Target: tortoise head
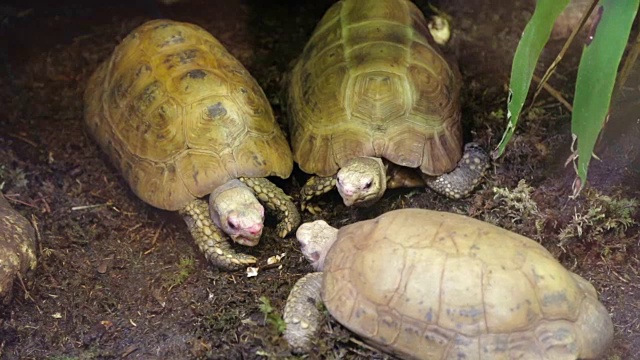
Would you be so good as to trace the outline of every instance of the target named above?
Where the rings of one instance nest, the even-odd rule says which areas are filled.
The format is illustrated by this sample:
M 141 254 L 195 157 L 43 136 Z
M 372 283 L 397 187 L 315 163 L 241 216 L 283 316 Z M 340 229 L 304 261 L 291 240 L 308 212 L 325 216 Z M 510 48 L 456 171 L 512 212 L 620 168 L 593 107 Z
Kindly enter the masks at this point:
M 301 250 L 304 255 L 312 264 L 315 270 L 322 271 L 324 264 L 324 260 L 330 248 L 337 239 L 338 229 L 331 226 L 323 220 L 316 220 L 316 221 L 303 224 L 299 227 L 296 233 L 296 236 L 301 246 Z
M 224 231 L 234 242 L 247 246 L 254 246 L 258 244 L 262 233 L 264 220 L 264 208 L 256 198 L 254 194 L 248 187 L 238 180 L 232 180 L 216 189 L 209 197 L 210 209 L 210 216 L 215 225 Z
M 336 186 L 346 206 L 368 206 L 380 199 L 386 190 L 386 169 L 381 159 L 372 157 L 359 157 L 348 160 L 338 172 L 336 177 Z

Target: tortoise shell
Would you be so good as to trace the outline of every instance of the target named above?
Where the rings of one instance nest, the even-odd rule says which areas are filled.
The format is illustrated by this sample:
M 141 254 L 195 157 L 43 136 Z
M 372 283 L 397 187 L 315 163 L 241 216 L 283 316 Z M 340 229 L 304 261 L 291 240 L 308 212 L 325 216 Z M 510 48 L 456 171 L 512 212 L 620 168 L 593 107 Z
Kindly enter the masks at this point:
M 271 108 L 261 88 L 244 67 L 210 34 L 196 25 L 166 20 L 155 20 L 146 23 L 132 31 L 116 48 L 111 57 L 101 64 L 90 79 L 85 94 L 85 119 L 88 131 L 123 175 L 135 193 L 146 202 L 159 208 L 170 210 L 180 209 L 192 200 L 206 195 L 222 184 L 237 177 L 262 177 L 274 175 L 285 178 L 290 175 L 293 165 L 292 155 L 286 138 L 276 122 Z
M 362 0 L 344 0 L 333 5 L 320 21 L 291 72 L 288 93 L 289 123 L 294 159 L 305 172 L 322 176 L 334 175 L 350 158 L 365 156 L 381 157 L 399 165 L 420 169 L 425 174 L 440 175 L 453 169 L 462 155 L 462 138 L 459 99 L 460 76 L 456 66 L 448 61 L 435 46 L 422 13 L 412 2 L 403 0 L 366 1 Z
M 28 220 L 11 206 L 2 193 L 0 191 L 0 307 L 7 305 L 13 297 L 14 281 L 19 278 L 22 284 L 30 284 L 33 279 L 34 271 L 37 265 L 36 248 L 36 234 L 34 228 Z
M 465 359 L 570 359 L 598 357 L 606 348 L 613 336 L 613 326 L 607 310 L 598 302 L 595 288 L 581 277 L 567 270 L 539 243 L 496 226 L 460 215 L 419 209 L 404 209 L 386 213 L 377 218 L 345 226 L 339 230 L 337 240 L 328 253 L 324 265 L 322 296 L 328 310 L 339 322 L 381 348 L 407 358 L 458 359 L 458 354 L 466 355 Z

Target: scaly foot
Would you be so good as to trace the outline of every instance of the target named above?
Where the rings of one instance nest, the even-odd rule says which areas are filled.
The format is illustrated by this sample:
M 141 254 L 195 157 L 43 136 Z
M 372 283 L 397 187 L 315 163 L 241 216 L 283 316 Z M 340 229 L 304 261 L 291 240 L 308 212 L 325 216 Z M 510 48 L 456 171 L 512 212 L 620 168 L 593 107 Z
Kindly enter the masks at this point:
M 301 220 L 300 214 L 295 205 L 292 201 L 290 196 L 286 195 L 280 188 L 265 178 L 239 178 L 243 183 L 253 190 L 257 198 L 271 210 L 275 212 L 279 222 L 276 228 L 278 235 L 283 238 L 287 236 L 291 231 L 296 230 Z
M 454 199 L 459 199 L 469 194 L 481 180 L 489 167 L 490 163 L 489 156 L 483 148 L 475 142 L 466 144 L 463 156 L 454 170 L 450 172 L 436 177 L 424 176 L 425 183 L 433 190 L 439 193 Z
M 209 212 L 209 204 L 205 201 L 198 199 L 190 203 L 181 210 L 179 212 L 183 217 L 196 243 L 207 259 L 214 265 L 227 270 L 235 270 L 245 266 L 253 264 L 257 262 L 256 258 L 246 254 L 238 253 L 232 249 L 226 234 L 212 223 Z
M 306 210 L 313 214 L 316 214 L 322 211 L 320 207 L 308 202 L 313 198 L 328 192 L 336 187 L 336 177 L 334 176 L 323 177 L 319 176 L 311 176 L 301 190 L 301 210 L 304 211 Z

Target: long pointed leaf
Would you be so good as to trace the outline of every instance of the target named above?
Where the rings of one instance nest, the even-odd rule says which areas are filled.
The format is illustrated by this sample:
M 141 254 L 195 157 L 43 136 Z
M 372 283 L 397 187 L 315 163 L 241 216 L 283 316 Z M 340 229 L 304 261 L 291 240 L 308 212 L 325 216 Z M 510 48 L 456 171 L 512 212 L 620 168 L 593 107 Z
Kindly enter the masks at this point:
M 578 158 L 577 163 L 577 172 L 580 179 L 580 185 L 576 190 L 576 195 L 586 182 L 588 166 L 599 134 L 607 116 L 616 79 L 617 72 L 629 35 L 632 24 L 638 10 L 640 0 L 601 0 L 601 7 L 597 9 L 599 17 L 591 34 L 592 40 L 584 49 L 578 71 L 572 118 L 572 132 L 577 139 Z
M 508 105 L 508 113 L 507 117 L 509 122 L 494 156 L 498 157 L 502 155 L 515 129 L 521 111 L 527 96 L 534 71 L 538 60 L 542 50 L 549 38 L 555 21 L 564 8 L 568 5 L 569 0 L 538 0 L 534 13 L 524 30 L 523 34 L 515 53 L 512 68 L 510 83 L 510 97 Z

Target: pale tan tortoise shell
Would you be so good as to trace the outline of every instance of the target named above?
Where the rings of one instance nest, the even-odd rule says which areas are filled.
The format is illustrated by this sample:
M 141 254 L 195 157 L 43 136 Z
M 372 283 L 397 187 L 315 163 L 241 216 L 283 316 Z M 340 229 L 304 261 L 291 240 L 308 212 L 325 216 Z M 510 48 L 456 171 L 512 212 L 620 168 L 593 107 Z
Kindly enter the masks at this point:
M 33 279 L 34 271 L 37 265 L 36 248 L 36 237 L 34 228 L 28 220 L 13 208 L 0 191 L 0 305 L 7 305 L 13 297 L 14 281 L 19 278 L 22 283 L 29 285 Z
M 408 358 L 450 359 L 460 353 L 471 359 L 511 359 L 515 358 L 558 359 L 593 358 L 593 351 L 605 350 L 612 337 L 613 327 L 608 312 L 598 301 L 594 287 L 581 277 L 568 271 L 540 244 L 527 238 L 481 221 L 454 214 L 414 209 L 406 209 L 384 214 L 380 217 L 346 226 L 339 230 L 338 240 L 331 248 L 324 263 L 323 300 L 328 310 L 338 321 L 377 346 Z
M 117 46 L 112 56 L 103 63 L 90 79 L 85 94 L 85 117 L 89 132 L 124 176 L 135 193 L 149 204 L 166 210 L 178 210 L 194 199 L 204 196 L 229 180 L 240 177 L 262 177 L 275 175 L 286 179 L 290 175 L 293 165 L 292 155 L 285 137 L 275 120 L 272 110 L 261 88 L 240 62 L 233 57 L 212 35 L 196 25 L 166 20 L 156 20 L 144 24 L 136 29 Z
M 413 3 L 403 0 L 392 0 L 383 2 L 338 2 L 330 8 L 317 26 L 290 75 L 288 97 L 289 123 L 294 159 L 305 172 L 322 176 L 332 176 L 349 159 L 362 156 L 381 157 L 399 165 L 416 168 L 429 175 L 440 175 L 453 169 L 462 155 L 462 139 L 459 104 L 460 75 L 456 66 L 448 61 L 435 46 L 422 13 Z

